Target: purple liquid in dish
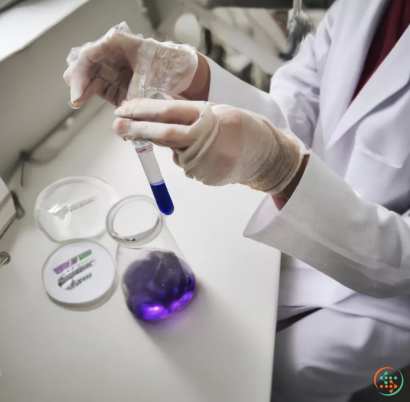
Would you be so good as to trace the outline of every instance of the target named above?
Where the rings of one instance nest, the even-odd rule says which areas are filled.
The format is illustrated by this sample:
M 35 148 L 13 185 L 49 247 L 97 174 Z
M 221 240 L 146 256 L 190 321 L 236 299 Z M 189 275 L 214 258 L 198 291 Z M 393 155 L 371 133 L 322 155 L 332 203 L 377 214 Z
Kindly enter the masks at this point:
M 123 287 L 127 302 L 128 307 L 136 318 L 147 321 L 161 320 L 174 314 L 183 308 L 191 299 L 195 289 L 195 278 L 193 274 L 186 263 L 171 252 L 160 250 L 148 251 L 145 258 L 137 261 L 130 265 L 123 276 Z

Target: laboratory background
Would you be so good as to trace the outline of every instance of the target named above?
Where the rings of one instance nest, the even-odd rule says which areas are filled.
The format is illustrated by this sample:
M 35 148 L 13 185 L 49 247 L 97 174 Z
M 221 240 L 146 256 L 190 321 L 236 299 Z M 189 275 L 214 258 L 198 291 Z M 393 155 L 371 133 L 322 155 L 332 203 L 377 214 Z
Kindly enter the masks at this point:
M 95 96 L 77 108 L 63 75 L 67 67 L 75 63 L 85 45 L 110 34 L 123 32 L 188 46 L 216 65 L 211 68 L 211 94 L 223 80 L 223 73 L 213 82 L 212 73 L 218 66 L 254 88 L 269 93 L 274 74 L 297 58 L 306 38 L 315 35 L 329 9 L 333 10 L 332 21 L 336 26 L 347 0 L 103 0 L 0 0 L 0 402 L 114 402 L 208 402 L 343 401 L 347 399 L 313 398 L 297 394 L 296 399 L 276 399 L 272 376 L 282 371 L 284 377 L 299 348 L 289 352 L 283 367 L 274 366 L 276 336 L 293 324 L 291 319 L 278 322 L 281 251 L 242 234 L 266 195 L 242 185 L 210 186 L 188 177 L 173 160 L 173 150 L 144 141 L 118 138 L 113 128 L 115 106 Z M 394 362 L 375 368 L 348 399 L 352 402 L 384 401 L 380 384 L 398 384 L 400 389 L 392 401 L 410 401 L 410 367 L 390 367 Z M 359 349 L 374 341 L 359 330 L 342 334 Z M 157 101 L 172 102 L 168 93 L 148 94 Z M 307 367 L 303 381 L 323 374 Z M 325 349 L 324 354 L 343 354 L 343 346 L 337 343 L 332 351 Z M 316 327 L 315 332 L 334 325 L 331 318 Z M 326 283 L 312 292 L 327 294 Z M 323 129 L 318 123 L 314 135 L 321 139 Z M 384 333 L 384 342 L 400 342 Z M 309 342 L 301 340 L 300 349 L 309 349 Z M 150 75 L 150 66 L 145 66 L 144 78 Z M 373 357 L 364 354 L 363 366 Z M 331 390 L 337 375 L 327 382 Z M 403 340 L 403 355 L 410 352 Z M 296 388 L 300 377 L 291 377 Z M 339 386 L 348 380 L 341 374 Z M 370 176 L 377 181 L 377 168 Z

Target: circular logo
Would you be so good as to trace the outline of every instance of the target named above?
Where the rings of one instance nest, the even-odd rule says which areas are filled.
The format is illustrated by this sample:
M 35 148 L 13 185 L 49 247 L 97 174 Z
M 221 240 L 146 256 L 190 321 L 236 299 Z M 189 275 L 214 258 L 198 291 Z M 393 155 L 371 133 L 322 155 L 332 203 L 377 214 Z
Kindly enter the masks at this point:
M 386 396 L 391 396 L 397 394 L 402 389 L 404 381 L 402 373 L 400 371 L 390 367 L 384 367 L 377 371 L 374 377 L 374 383 L 380 394 Z

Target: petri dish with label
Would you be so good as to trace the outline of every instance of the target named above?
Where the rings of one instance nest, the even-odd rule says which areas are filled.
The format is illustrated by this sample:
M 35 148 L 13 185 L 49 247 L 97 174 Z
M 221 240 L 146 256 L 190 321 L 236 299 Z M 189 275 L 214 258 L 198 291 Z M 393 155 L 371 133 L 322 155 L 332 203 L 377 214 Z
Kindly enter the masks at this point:
M 92 241 L 78 241 L 63 245 L 52 253 L 47 260 L 43 268 L 43 280 L 44 286 L 50 298 L 57 302 L 69 305 L 78 306 L 94 302 L 103 298 L 115 285 L 116 271 L 115 263 L 109 252 L 101 245 Z

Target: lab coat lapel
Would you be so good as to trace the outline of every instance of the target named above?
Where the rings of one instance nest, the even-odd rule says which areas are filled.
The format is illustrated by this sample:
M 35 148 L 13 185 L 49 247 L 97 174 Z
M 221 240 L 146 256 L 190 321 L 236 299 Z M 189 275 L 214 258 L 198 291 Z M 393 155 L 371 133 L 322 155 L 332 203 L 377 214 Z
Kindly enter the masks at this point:
M 410 28 L 408 28 L 394 48 L 379 67 L 347 110 L 330 139 L 327 146 L 328 149 L 333 147 L 350 129 L 364 117 L 374 110 L 376 107 L 402 89 L 409 82 L 410 76 Z

